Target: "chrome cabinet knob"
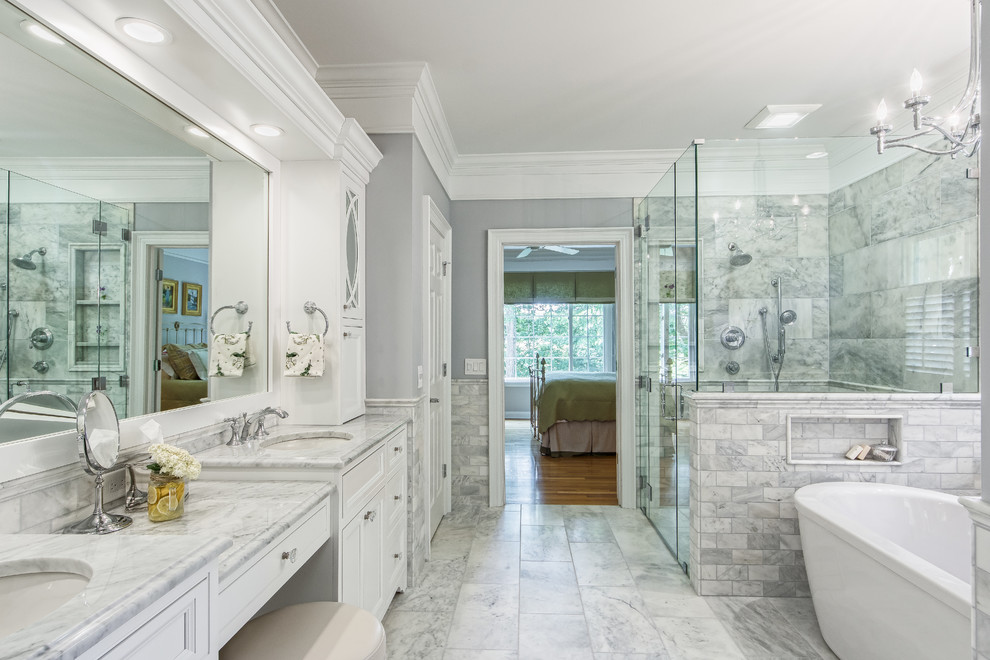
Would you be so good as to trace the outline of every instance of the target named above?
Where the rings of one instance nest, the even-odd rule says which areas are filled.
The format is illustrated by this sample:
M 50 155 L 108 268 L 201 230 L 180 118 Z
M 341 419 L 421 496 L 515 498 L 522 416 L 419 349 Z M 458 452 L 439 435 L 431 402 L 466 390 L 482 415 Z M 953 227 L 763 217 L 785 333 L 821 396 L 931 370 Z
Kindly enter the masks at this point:
M 292 563 L 295 563 L 297 555 L 297 548 L 294 548 L 290 551 L 284 551 L 281 555 L 282 560 L 288 560 Z
M 376 512 L 373 510 L 371 510 L 365 513 L 364 519 L 370 522 L 373 522 L 376 516 Z

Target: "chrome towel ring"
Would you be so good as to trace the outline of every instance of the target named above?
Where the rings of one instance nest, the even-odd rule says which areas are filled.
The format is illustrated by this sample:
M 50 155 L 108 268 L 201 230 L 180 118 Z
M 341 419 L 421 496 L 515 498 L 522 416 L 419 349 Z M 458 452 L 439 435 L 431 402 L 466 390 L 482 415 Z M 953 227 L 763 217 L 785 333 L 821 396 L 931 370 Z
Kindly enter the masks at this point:
M 303 309 L 307 314 L 311 315 L 315 312 L 319 312 L 323 316 L 325 323 L 325 329 L 323 333 L 323 338 L 325 339 L 329 331 L 330 326 L 327 314 L 312 301 L 308 301 L 304 303 Z M 286 321 L 287 330 L 292 334 L 291 321 Z
M 231 309 L 235 310 L 237 314 L 242 316 L 247 313 L 249 308 L 247 304 L 243 300 L 238 302 L 234 305 L 228 305 L 220 307 L 213 313 L 210 319 L 209 326 L 210 334 L 215 336 L 214 323 L 215 319 L 219 313 L 225 310 Z M 249 320 L 247 334 L 250 334 L 253 322 Z

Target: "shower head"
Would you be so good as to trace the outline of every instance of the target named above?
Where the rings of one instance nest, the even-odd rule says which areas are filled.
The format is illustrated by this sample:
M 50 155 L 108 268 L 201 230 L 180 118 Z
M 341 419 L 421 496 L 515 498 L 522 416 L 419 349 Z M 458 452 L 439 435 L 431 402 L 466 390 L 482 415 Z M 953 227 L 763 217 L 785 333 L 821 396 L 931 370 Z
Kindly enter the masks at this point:
M 32 260 L 32 256 L 36 253 L 42 256 L 44 256 L 47 252 L 46 248 L 40 247 L 20 257 L 16 257 L 10 260 L 14 265 L 22 269 L 29 270 L 34 270 L 38 267 Z
M 728 248 L 732 254 L 729 260 L 731 266 L 741 266 L 749 264 L 752 260 L 752 256 L 743 251 L 736 243 L 730 241 Z
M 797 319 L 797 313 L 793 310 L 785 310 L 780 314 L 779 319 L 780 324 L 784 326 L 788 326 L 794 324 Z

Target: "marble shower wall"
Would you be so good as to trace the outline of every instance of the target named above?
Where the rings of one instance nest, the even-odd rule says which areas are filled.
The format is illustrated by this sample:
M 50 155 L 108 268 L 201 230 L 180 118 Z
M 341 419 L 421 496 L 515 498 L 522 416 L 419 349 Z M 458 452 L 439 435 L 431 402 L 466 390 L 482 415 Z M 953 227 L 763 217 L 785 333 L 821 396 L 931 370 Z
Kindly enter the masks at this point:
M 763 343 L 760 308 L 765 307 L 769 310 L 767 321 L 772 350 L 776 351 L 776 289 L 771 284 L 772 278 L 782 278 L 783 309 L 796 310 L 797 322 L 787 328 L 787 353 L 780 381 L 827 381 L 829 377 L 829 262 L 828 195 L 820 194 L 795 197 L 782 195 L 730 196 L 702 197 L 699 201 L 699 239 L 702 245 L 701 300 L 703 362 L 700 380 L 710 382 L 734 381 L 737 389 L 765 390 L 773 386 Z M 737 326 L 746 333 L 746 342 L 739 350 L 730 351 L 722 346 L 719 337 L 727 326 Z M 752 256 L 751 263 L 740 266 L 730 265 L 730 241 Z M 729 375 L 724 368 L 729 361 L 739 362 L 740 370 L 737 375 Z
M 974 164 L 966 159 L 937 158 L 920 153 L 829 194 L 828 234 L 830 299 L 829 354 L 832 381 L 857 383 L 871 387 L 937 392 L 941 382 L 951 382 L 956 392 L 977 391 L 977 360 L 964 357 L 965 346 L 977 346 L 977 180 L 966 178 L 966 168 Z
M 33 255 L 32 260 L 38 267 L 33 271 L 11 265 L 7 269 L 7 287 L 10 309 L 17 311 L 10 337 L 9 375 L 12 393 L 16 395 L 29 390 L 53 389 L 77 400 L 92 389 L 90 379 L 98 374 L 96 369 L 70 369 L 69 352 L 75 350 L 79 361 L 95 362 L 97 349 L 102 365 L 119 362 L 116 345 L 124 346 L 123 365 L 128 363 L 125 323 L 130 295 L 119 260 L 100 264 L 98 277 L 95 259 L 76 265 L 75 287 L 70 272 L 72 246 L 95 246 L 100 240 L 93 232 L 93 221 L 101 219 L 110 224 L 103 244 L 120 244 L 120 229 L 129 225 L 127 210 L 95 201 L 60 202 L 16 201 L 12 193 L 12 201 L 4 207 L 5 230 L 9 238 L 7 259 L 21 256 L 37 248 L 45 248 L 46 255 Z M 98 322 L 95 305 L 75 306 L 75 342 L 95 342 L 99 333 L 102 342 L 115 344 L 113 348 L 77 348 L 70 345 L 69 328 L 76 299 L 94 301 L 101 296 L 116 303 L 103 306 Z M 117 385 L 118 370 L 103 370 L 102 374 L 108 377 L 108 392 L 121 418 L 127 415 L 127 391 Z M 40 327 L 48 327 L 54 335 L 54 344 L 46 350 L 34 348 L 30 340 L 31 331 Z M 47 363 L 49 371 L 42 373 L 32 368 L 39 360 Z

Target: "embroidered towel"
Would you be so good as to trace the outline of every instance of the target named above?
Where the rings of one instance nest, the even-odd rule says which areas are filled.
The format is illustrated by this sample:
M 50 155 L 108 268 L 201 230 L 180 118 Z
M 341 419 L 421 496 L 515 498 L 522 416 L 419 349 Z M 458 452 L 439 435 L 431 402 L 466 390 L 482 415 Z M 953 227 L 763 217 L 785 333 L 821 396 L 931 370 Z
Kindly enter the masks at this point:
M 212 336 L 210 354 L 209 376 L 216 377 L 238 377 L 242 375 L 244 370 L 248 333 L 220 333 Z
M 318 377 L 323 375 L 325 366 L 324 339 L 322 334 L 303 334 L 290 332 L 286 354 L 284 375 L 298 377 Z

